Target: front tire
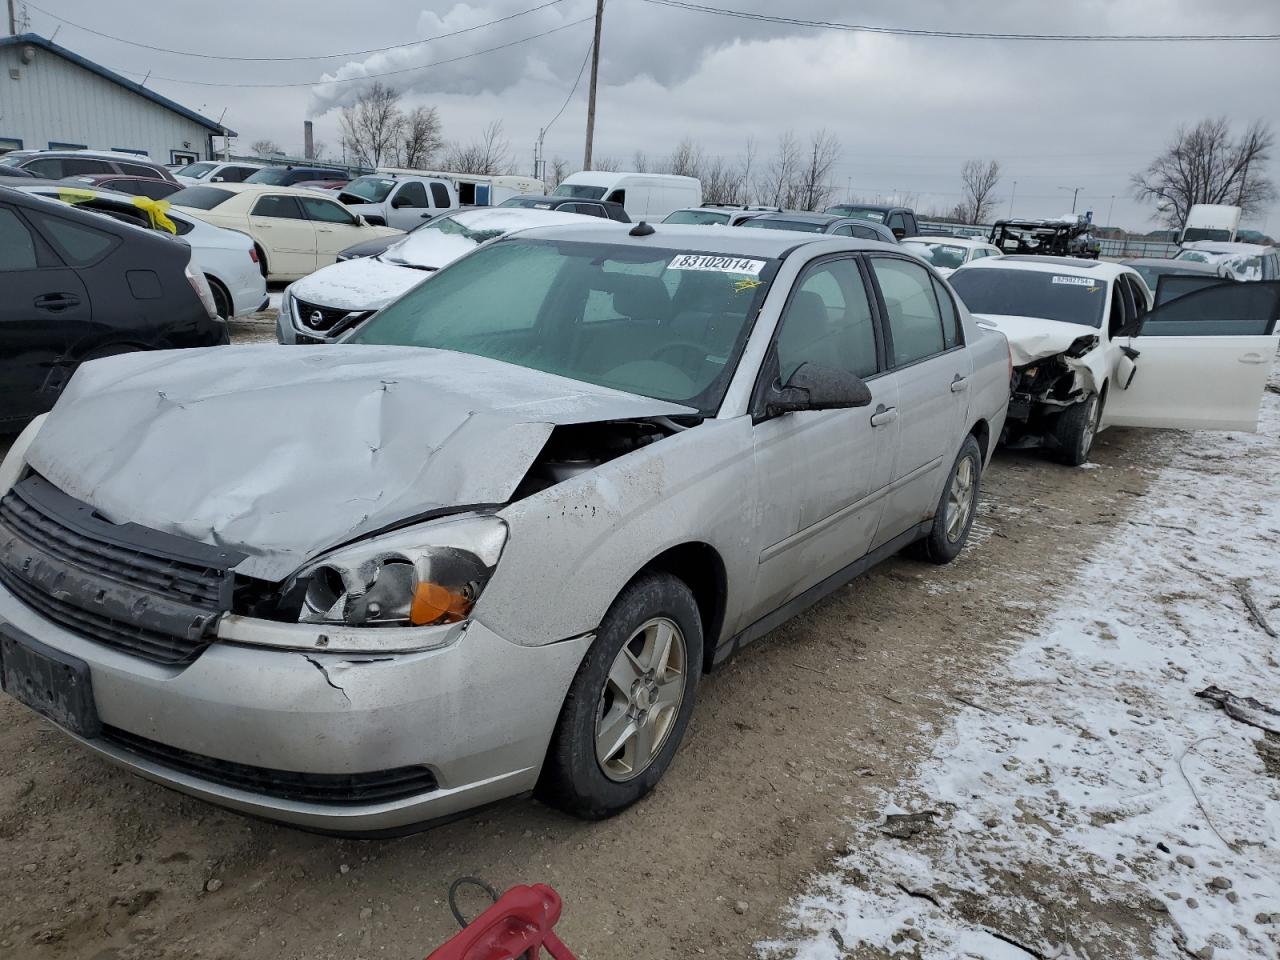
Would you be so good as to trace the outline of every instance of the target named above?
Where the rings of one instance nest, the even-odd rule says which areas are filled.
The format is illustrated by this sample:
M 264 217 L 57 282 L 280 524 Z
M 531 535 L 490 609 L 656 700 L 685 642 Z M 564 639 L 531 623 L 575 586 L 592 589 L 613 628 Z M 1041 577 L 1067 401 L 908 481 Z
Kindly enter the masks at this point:
M 1087 462 L 1096 433 L 1101 407 L 1099 396 L 1094 392 L 1083 401 L 1066 409 L 1059 415 L 1055 428 L 1055 435 L 1059 444 L 1056 454 L 1059 462 L 1071 466 L 1079 466 Z
M 947 564 L 956 558 L 963 548 L 972 526 L 979 498 L 983 456 L 976 439 L 971 433 L 966 438 L 949 474 L 928 536 L 912 545 L 911 551 L 917 558 L 939 565 Z
M 697 604 L 687 585 L 669 573 L 643 573 L 623 590 L 606 614 L 570 688 L 555 729 L 536 794 L 543 802 L 583 819 L 602 819 L 618 813 L 647 795 L 663 775 L 679 747 L 693 711 L 703 655 L 702 624 Z

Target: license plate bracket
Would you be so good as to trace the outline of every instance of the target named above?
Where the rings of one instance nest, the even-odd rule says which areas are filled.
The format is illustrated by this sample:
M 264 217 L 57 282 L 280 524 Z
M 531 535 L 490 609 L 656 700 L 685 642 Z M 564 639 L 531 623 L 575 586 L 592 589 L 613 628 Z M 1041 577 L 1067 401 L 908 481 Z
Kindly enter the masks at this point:
M 96 710 L 89 667 L 84 661 L 54 649 L 6 623 L 0 623 L 0 685 L 6 693 L 75 735 L 88 739 L 96 738 L 101 732 L 101 723 Z

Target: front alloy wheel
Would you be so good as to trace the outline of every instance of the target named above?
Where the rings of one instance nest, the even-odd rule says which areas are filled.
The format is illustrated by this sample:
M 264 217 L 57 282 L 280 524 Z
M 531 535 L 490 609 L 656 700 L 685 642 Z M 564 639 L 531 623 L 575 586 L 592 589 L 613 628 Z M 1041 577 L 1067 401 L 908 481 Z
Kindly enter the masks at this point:
M 684 637 L 675 621 L 659 616 L 641 625 L 616 655 L 600 700 L 596 725 L 596 757 L 605 775 L 615 782 L 626 782 L 647 769 L 661 750 L 671 732 L 683 697 L 688 658 Z

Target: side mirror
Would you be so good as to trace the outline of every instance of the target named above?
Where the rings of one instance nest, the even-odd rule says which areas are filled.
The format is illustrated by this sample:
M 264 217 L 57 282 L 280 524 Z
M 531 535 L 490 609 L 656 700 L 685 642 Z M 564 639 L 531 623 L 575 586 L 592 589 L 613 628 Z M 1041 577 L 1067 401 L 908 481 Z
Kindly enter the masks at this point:
M 861 378 L 844 370 L 812 362 L 805 362 L 798 367 L 784 385 L 771 387 L 766 407 L 768 415 L 773 416 L 796 411 L 842 409 L 866 406 L 872 401 L 871 391 Z
M 392 199 L 391 206 L 393 209 L 397 209 L 411 205 L 409 200 L 401 195 L 398 195 Z

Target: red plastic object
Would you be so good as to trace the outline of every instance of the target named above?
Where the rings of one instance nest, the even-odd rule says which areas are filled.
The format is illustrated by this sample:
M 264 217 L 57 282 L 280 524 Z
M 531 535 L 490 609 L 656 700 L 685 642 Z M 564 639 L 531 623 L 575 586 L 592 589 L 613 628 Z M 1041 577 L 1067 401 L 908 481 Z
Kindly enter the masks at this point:
M 517 960 L 529 951 L 534 960 L 541 960 L 544 948 L 553 960 L 577 960 L 574 954 L 561 942 L 552 929 L 560 918 L 562 907 L 561 897 L 546 884 L 514 886 L 457 935 L 429 955 L 425 960 Z

